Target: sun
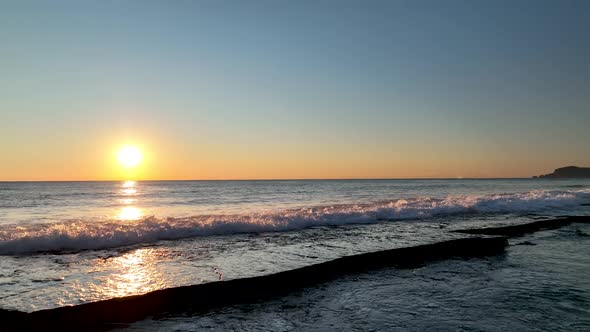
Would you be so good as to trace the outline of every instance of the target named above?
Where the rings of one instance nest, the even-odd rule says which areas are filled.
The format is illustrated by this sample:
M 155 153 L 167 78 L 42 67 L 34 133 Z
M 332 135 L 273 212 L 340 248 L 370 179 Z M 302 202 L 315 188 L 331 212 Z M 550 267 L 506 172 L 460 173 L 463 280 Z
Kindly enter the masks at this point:
M 119 150 L 117 156 L 118 161 L 123 167 L 130 168 L 135 167 L 140 164 L 143 158 L 141 151 L 135 146 L 128 145 L 123 147 Z

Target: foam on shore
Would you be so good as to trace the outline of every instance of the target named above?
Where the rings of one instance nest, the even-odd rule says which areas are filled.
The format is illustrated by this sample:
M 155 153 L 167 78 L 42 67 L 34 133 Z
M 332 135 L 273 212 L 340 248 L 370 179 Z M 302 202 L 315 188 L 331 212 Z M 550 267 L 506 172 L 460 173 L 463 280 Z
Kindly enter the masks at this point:
M 356 204 L 321 206 L 272 212 L 228 215 L 201 215 L 183 218 L 149 216 L 137 221 L 109 220 L 90 221 L 86 220 L 60 221 L 51 223 L 18 225 L 0 225 L 0 255 L 26 254 L 49 251 L 53 252 L 89 250 L 111 248 L 144 243 L 152 243 L 162 240 L 173 240 L 192 237 L 264 232 L 289 231 L 317 226 L 332 226 L 352 224 L 363 224 L 410 219 L 451 216 L 459 214 L 472 214 L 539 212 L 575 207 L 580 205 L 588 195 L 589 189 L 554 191 L 539 190 L 522 193 L 503 193 L 484 195 L 449 196 L 445 198 L 420 197 L 378 202 L 367 204 Z

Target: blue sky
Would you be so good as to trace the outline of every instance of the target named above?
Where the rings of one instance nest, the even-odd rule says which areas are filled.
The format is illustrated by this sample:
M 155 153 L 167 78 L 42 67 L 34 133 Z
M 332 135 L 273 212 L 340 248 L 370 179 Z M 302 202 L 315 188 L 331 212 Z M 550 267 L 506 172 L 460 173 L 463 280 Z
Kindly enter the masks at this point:
M 581 1 L 79 1 L 0 1 L 0 152 L 6 159 L 0 167 L 0 177 L 7 179 L 109 179 L 109 148 L 128 141 L 138 142 L 154 156 L 146 178 L 256 178 L 529 176 L 569 164 L 590 165 L 590 61 L 590 3 Z

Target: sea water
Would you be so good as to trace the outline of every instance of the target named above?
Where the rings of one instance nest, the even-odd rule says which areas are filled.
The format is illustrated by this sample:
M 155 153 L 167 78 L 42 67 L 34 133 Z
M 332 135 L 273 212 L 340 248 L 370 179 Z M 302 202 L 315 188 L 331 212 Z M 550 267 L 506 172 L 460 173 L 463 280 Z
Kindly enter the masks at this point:
M 187 310 L 181 313 L 162 314 L 156 318 L 148 318 L 121 329 L 125 331 L 295 331 L 564 331 L 590 331 L 590 254 L 590 224 L 574 224 L 556 229 L 537 232 L 518 238 L 510 239 L 505 254 L 465 259 L 450 258 L 409 269 L 386 268 L 342 276 L 330 282 L 312 286 L 266 301 L 227 306 L 202 313 Z
M 279 181 L 152 181 L 90 182 L 0 182 L 0 308 L 32 311 L 145 293 L 158 289 L 268 274 L 326 261 L 348 255 L 435 242 L 469 235 L 450 232 L 455 229 L 527 222 L 534 219 L 565 215 L 588 215 L 590 199 L 590 180 L 506 179 L 483 180 L 469 179 L 442 180 L 301 180 Z

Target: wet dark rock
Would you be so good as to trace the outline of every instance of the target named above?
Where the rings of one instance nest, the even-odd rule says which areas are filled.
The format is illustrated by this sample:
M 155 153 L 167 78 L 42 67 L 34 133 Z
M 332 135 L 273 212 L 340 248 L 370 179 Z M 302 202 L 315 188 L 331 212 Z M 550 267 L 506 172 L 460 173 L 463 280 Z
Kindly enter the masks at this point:
M 562 218 L 535 221 L 530 223 L 499 227 L 494 227 L 470 229 L 457 230 L 453 232 L 472 234 L 499 235 L 504 236 L 519 236 L 541 230 L 549 229 L 553 229 L 572 224 L 573 223 L 590 223 L 590 216 L 567 216 Z
M 518 243 L 514 244 L 516 245 L 525 245 L 532 246 L 536 245 L 536 244 L 529 241 L 526 241 Z

